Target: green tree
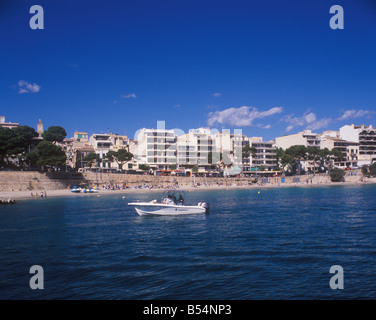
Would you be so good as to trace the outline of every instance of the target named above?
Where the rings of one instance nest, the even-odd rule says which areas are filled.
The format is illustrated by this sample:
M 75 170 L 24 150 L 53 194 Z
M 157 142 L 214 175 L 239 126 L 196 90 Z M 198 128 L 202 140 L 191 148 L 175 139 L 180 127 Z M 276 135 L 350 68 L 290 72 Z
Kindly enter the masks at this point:
M 278 147 L 276 149 L 276 156 L 278 161 L 285 153 L 286 152 L 282 149 L 284 148 Z
M 335 168 L 330 171 L 330 177 L 332 182 L 340 182 L 344 180 L 345 172 L 343 169 L 337 168 Z
M 243 145 L 242 152 L 242 158 L 246 158 L 250 156 L 255 157 L 256 155 L 257 150 L 255 146 L 250 146 L 249 143 L 244 146 Z
M 86 163 L 87 165 L 87 167 L 91 167 L 94 162 L 100 163 L 100 155 L 95 153 L 96 152 L 92 152 L 83 157 L 82 161 Z
M 250 151 L 250 146 L 248 142 L 246 145 L 242 147 L 242 158 L 246 158 L 249 157 Z
M 369 173 L 374 176 L 375 174 L 376 176 L 376 162 L 374 163 L 373 164 L 369 166 Z
M 43 139 L 50 142 L 62 142 L 66 136 L 67 134 L 65 130 L 65 129 L 60 126 L 50 126 L 43 134 Z
M 294 163 L 294 157 L 289 154 L 283 154 L 280 159 L 280 162 L 282 166 L 282 170 L 284 174 L 285 173 L 285 169 L 286 165 L 288 167 L 288 171 L 291 171 Z
M 368 166 L 367 165 L 363 165 L 361 168 L 361 171 L 364 176 L 367 176 L 368 174 Z
M 316 173 L 316 167 L 317 161 L 319 161 L 321 160 L 321 156 L 320 149 L 315 147 L 309 146 L 310 147 L 306 147 L 307 158 L 313 161 L 313 167 L 314 165 L 313 172 Z
M 276 153 L 277 163 L 281 165 L 282 169 L 282 174 L 286 173 L 285 172 L 285 168 L 289 165 L 289 169 L 291 170 L 290 166 L 293 161 L 293 157 L 290 155 L 285 153 L 284 149 L 280 147 L 278 148 L 276 148 Z
M 345 156 L 344 155 L 340 150 L 333 148 L 332 150 L 328 151 L 327 158 L 326 158 L 329 163 L 330 160 L 330 167 L 332 167 L 333 162 L 339 162 L 343 160 L 344 160 Z
M 36 151 L 32 152 L 30 152 L 26 153 L 25 158 L 26 158 L 26 162 L 28 165 L 28 166 L 33 168 L 37 167 L 38 163 L 38 157 L 39 159 L 38 152 Z
M 37 134 L 33 128 L 26 126 L 20 126 L 12 129 L 0 127 L 0 162 L 6 165 L 8 164 L 7 159 L 10 158 L 17 158 L 22 154 L 28 152 L 29 148 L 32 143 L 33 138 L 37 136 Z
M 255 146 L 251 146 L 250 149 L 250 153 L 253 158 L 256 157 L 257 150 Z
M 298 166 L 299 166 L 299 173 L 301 173 L 300 170 L 301 166 L 300 165 L 300 161 L 303 161 L 307 159 L 307 150 L 305 146 L 303 145 L 295 145 L 286 149 L 285 153 L 291 156 L 292 157 L 294 161 L 294 165 L 292 166 L 295 170 L 296 171 L 295 167 Z
M 41 141 L 36 148 L 38 153 L 38 156 L 37 165 L 42 167 L 46 167 L 48 166 L 53 167 L 62 168 L 65 166 L 66 162 L 66 156 L 64 151 L 58 146 L 48 141 Z
M 329 169 L 332 169 L 332 160 L 333 154 L 332 152 L 334 149 L 331 151 L 327 148 L 323 148 L 325 149 L 320 149 L 320 152 L 321 166 L 325 168 L 325 167 L 329 167 Z M 336 154 L 338 150 L 333 152 Z
M 342 152 L 340 150 L 336 149 L 332 149 L 330 152 L 330 156 L 331 154 L 335 159 L 340 161 L 343 160 L 344 156 Z
M 124 163 L 125 163 L 133 159 L 133 154 L 124 149 L 119 149 L 118 151 L 114 151 L 110 150 L 106 155 L 106 157 L 109 161 L 113 162 L 114 160 L 118 165 L 119 169 L 122 169 Z
M 146 164 L 139 164 L 139 169 L 146 171 L 149 171 L 150 170 L 150 166 Z

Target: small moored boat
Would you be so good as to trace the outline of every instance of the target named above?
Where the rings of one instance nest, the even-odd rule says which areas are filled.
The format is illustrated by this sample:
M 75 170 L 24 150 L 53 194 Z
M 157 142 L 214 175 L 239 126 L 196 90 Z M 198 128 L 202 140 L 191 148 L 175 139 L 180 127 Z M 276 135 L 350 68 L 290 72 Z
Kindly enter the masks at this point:
M 82 192 L 80 191 L 82 190 L 81 187 L 79 187 L 77 188 L 76 186 L 72 188 L 71 191 L 71 192 L 76 193 Z
M 98 188 L 97 190 L 94 186 L 93 188 L 84 188 L 83 191 L 85 193 L 98 193 Z
M 164 195 L 160 204 L 157 200 L 153 200 L 149 202 L 140 202 L 128 203 L 128 205 L 135 206 L 135 210 L 140 216 L 145 215 L 175 215 L 196 214 L 205 213 L 209 211 L 209 204 L 206 202 L 201 202 L 196 205 L 184 205 L 184 191 L 174 190 L 169 190 L 164 192 Z M 178 194 L 178 198 L 176 197 Z

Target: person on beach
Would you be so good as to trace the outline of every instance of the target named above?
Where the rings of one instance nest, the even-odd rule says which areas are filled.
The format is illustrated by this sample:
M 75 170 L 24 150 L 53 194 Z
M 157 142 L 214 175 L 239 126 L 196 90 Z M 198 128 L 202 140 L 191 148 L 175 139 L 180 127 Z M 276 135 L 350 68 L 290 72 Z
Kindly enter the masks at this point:
M 44 197 L 47 198 L 47 194 L 45 190 L 44 193 Z
M 43 200 L 43 191 L 41 191 L 40 195 Z

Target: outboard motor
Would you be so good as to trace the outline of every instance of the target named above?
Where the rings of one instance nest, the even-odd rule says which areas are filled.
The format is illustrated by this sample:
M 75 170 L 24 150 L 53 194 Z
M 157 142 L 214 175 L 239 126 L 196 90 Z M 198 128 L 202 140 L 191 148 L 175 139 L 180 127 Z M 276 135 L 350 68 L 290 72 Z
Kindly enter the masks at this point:
M 206 210 L 206 212 L 208 212 L 210 207 L 209 204 L 210 203 L 205 202 L 201 202 L 197 205 L 204 207 Z

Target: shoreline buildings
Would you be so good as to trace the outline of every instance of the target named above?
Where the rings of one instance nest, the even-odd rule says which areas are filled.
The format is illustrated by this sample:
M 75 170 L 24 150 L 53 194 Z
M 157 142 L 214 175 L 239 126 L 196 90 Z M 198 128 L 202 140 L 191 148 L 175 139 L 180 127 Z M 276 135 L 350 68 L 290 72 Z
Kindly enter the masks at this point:
M 220 171 L 225 175 L 250 174 L 257 172 L 278 173 L 280 165 L 277 156 L 277 148 L 285 150 L 293 146 L 301 145 L 318 149 L 336 150 L 341 151 L 331 158 L 332 164 L 336 167 L 344 169 L 349 168 L 359 168 L 364 165 L 370 165 L 376 161 L 376 129 L 371 125 L 344 125 L 338 130 L 328 130 L 319 134 L 308 130 L 278 137 L 270 141 L 263 141 L 263 137 L 246 137 L 240 129 L 232 132 L 228 129 L 217 130 L 203 127 L 191 129 L 186 133 L 178 129 L 166 129 L 164 121 L 157 121 L 157 129 L 143 128 L 137 131 L 134 139 L 130 139 L 126 136 L 113 133 L 94 133 L 89 136 L 88 132 L 80 131 L 75 131 L 73 137 L 65 139 L 59 144 L 66 153 L 67 159 L 66 165 L 74 169 L 84 168 L 118 170 L 141 169 L 149 168 L 155 171 L 160 170 L 170 170 L 192 171 L 200 173 L 212 173 Z M 120 169 L 118 163 L 109 160 L 105 155 L 110 151 L 116 152 L 123 149 L 135 155 L 132 160 L 124 163 Z M 320 164 L 316 159 L 300 160 L 300 168 L 305 170 L 314 172 Z M 36 131 L 39 135 L 34 138 L 36 144 L 43 140 L 43 124 L 39 118 Z M 5 116 L 0 116 L 0 127 L 11 128 L 19 127 L 19 123 L 5 122 Z M 95 161 L 85 161 L 84 157 L 92 153 L 99 155 Z
M 312 133 L 312 131 L 310 130 L 304 130 L 304 131 L 294 134 L 277 137 L 275 141 L 276 141 L 276 146 L 281 148 L 285 150 L 292 146 L 297 145 L 302 145 L 306 147 L 311 147 L 320 148 L 320 140 L 317 133 Z
M 0 127 L 8 128 L 12 128 L 11 129 L 19 126 L 19 123 L 6 122 L 5 120 L 6 120 L 5 116 L 0 116 Z
M 342 153 L 342 158 L 337 158 L 339 157 L 334 158 L 334 166 L 340 168 L 344 169 L 348 167 L 354 168 L 358 166 L 359 144 L 357 142 L 345 140 L 341 138 L 339 131 L 333 131 L 329 130 L 324 132 L 320 135 L 320 148 L 323 149 L 328 148 L 326 149 L 331 150 L 336 149 Z
M 254 147 L 253 151 L 250 151 L 248 154 L 244 155 L 242 163 L 243 165 L 243 172 L 256 171 L 261 168 L 267 171 L 271 171 L 278 166 L 276 151 L 276 146 L 275 141 L 263 141 L 263 137 L 251 137 L 249 138 L 245 137 L 243 144 L 244 148 L 247 144 L 251 150 L 252 147 Z
M 352 141 L 356 143 L 358 147 L 358 166 L 360 167 L 363 165 L 368 165 L 375 161 L 376 161 L 376 131 L 371 124 L 367 127 L 363 125 L 359 126 L 353 124 L 351 125 L 346 125 L 340 128 L 339 130 L 341 138 L 347 141 Z
M 137 143 L 132 149 L 136 162 L 148 165 L 153 169 L 166 170 L 177 163 L 176 155 L 177 145 L 177 138 L 174 130 L 167 130 L 159 124 L 157 129 L 148 129 L 144 128 L 140 130 L 137 135 Z

